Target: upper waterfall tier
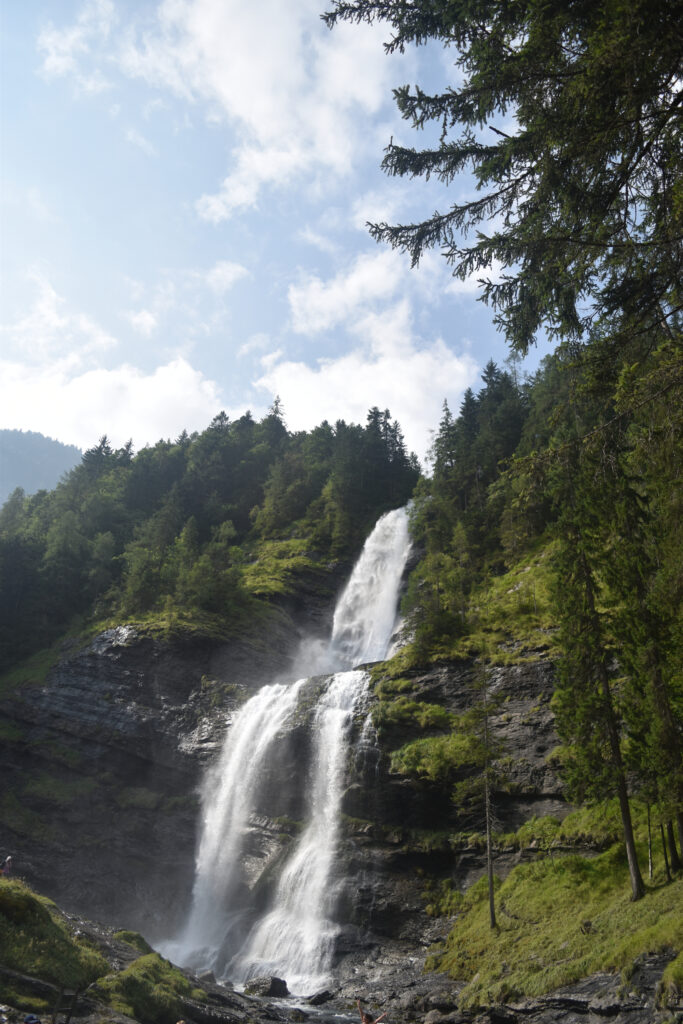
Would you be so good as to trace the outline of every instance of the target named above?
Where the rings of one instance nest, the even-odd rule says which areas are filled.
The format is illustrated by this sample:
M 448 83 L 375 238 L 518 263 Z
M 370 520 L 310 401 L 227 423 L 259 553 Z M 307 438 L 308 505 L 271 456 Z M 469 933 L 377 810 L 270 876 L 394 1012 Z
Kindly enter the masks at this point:
M 399 509 L 388 513 L 379 520 L 367 541 L 351 575 L 350 579 L 339 600 L 335 611 L 330 646 L 332 657 L 337 659 L 339 669 L 347 668 L 386 657 L 396 623 L 399 587 L 410 549 L 407 513 L 405 509 Z

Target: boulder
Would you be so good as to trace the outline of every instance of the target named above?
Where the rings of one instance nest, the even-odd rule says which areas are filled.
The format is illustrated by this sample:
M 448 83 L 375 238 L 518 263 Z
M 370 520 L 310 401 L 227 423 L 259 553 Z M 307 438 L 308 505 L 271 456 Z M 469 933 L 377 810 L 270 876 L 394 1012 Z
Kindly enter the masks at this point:
M 260 976 L 249 979 L 245 987 L 245 994 L 266 997 L 282 998 L 290 995 L 289 991 L 285 980 L 274 976 Z

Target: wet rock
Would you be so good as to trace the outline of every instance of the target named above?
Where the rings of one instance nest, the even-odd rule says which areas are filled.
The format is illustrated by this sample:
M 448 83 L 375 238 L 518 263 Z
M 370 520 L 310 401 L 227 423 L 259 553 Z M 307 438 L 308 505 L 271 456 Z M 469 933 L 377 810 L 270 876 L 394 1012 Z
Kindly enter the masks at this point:
M 333 997 L 333 993 L 328 990 L 323 990 L 309 997 L 307 1001 L 309 1005 L 314 1006 L 322 1005 L 329 1002 Z
M 262 976 L 249 979 L 245 987 L 245 995 L 257 995 L 263 997 L 283 998 L 289 996 L 289 991 L 285 980 L 274 976 Z

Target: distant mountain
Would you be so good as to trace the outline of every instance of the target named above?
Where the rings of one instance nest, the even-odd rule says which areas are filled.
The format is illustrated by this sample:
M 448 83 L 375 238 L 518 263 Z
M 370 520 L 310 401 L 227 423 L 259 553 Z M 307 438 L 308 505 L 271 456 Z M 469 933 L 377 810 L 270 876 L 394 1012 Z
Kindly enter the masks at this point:
M 59 481 L 62 475 L 80 462 L 83 453 L 77 447 L 65 444 L 36 432 L 7 429 L 0 429 L 0 504 L 4 503 L 15 488 L 22 487 L 28 495 L 42 489 L 52 489 Z

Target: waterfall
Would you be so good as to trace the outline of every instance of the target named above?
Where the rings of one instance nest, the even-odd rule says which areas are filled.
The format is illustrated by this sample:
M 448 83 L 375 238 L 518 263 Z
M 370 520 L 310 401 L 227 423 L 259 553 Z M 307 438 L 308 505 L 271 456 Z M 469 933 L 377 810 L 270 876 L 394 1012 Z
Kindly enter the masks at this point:
M 370 535 L 336 606 L 331 637 L 326 645 L 303 645 L 299 661 L 308 659 L 308 675 L 326 674 L 312 717 L 312 749 L 305 826 L 280 870 L 271 903 L 255 921 L 243 868 L 252 822 L 265 775 L 273 775 L 278 742 L 296 720 L 301 695 L 308 692 L 304 677 L 291 684 L 266 686 L 244 705 L 229 728 L 220 758 L 208 774 L 202 790 L 202 824 L 190 915 L 180 937 L 164 944 L 162 953 L 195 969 L 208 968 L 239 983 L 257 974 L 276 974 L 286 978 L 291 991 L 309 992 L 326 984 L 339 926 L 334 923 L 335 895 L 334 866 L 339 844 L 340 810 L 353 720 L 367 692 L 368 674 L 354 666 L 386 658 L 396 624 L 399 586 L 410 548 L 406 510 L 400 509 L 383 515 Z

